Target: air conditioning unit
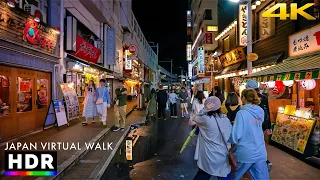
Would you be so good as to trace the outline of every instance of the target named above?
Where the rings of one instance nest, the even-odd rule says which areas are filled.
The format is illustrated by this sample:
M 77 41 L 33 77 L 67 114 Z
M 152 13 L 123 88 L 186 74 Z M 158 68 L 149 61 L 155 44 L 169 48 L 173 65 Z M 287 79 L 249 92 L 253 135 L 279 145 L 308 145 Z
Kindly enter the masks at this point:
M 42 18 L 42 22 L 47 23 L 47 14 L 43 13 L 42 12 L 38 7 L 32 4 L 25 4 L 24 7 L 24 11 L 25 11 L 34 16 L 36 11 L 39 11 L 41 14 Z

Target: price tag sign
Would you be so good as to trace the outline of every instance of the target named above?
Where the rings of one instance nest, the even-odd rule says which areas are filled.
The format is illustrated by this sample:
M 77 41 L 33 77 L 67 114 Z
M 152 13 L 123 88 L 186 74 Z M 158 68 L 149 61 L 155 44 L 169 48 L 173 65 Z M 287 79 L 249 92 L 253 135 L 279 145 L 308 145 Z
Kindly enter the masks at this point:
M 300 80 L 300 77 L 301 73 L 295 73 L 294 80 Z
M 261 77 L 258 77 L 257 81 L 260 82 L 261 82 Z
M 280 81 L 282 76 L 283 75 L 278 75 L 277 77 L 277 81 Z
M 312 79 L 312 72 L 306 72 L 305 79 Z
M 267 82 L 268 76 L 264 76 L 263 81 L 263 82 Z
M 284 80 L 290 80 L 290 74 L 286 74 Z
M 269 81 L 274 81 L 274 76 L 273 75 L 271 76 L 270 77 Z

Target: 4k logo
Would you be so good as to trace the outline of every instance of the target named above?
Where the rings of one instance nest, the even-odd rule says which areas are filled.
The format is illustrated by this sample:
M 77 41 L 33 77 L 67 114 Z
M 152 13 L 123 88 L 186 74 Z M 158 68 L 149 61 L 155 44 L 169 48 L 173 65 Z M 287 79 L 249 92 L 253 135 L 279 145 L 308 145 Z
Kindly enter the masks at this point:
M 290 18 L 290 20 L 297 20 L 298 14 L 307 19 L 308 20 L 316 20 L 316 18 L 305 12 L 305 10 L 315 5 L 313 4 L 315 3 L 308 3 L 299 8 L 298 7 L 297 3 L 291 3 L 290 6 L 290 14 L 287 13 L 287 4 L 285 3 L 278 3 L 269 9 L 265 11 L 262 15 L 264 17 L 270 18 L 271 17 L 275 18 L 279 16 L 280 20 L 287 20 L 287 18 Z M 281 9 L 280 10 L 279 14 L 273 14 L 277 9 Z

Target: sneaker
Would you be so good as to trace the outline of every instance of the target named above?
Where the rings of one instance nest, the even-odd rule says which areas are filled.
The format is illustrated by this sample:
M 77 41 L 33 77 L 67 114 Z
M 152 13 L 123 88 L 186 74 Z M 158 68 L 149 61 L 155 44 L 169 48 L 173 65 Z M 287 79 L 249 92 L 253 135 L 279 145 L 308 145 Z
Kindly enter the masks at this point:
M 173 118 L 179 118 L 177 116 L 173 116 Z
M 96 123 L 95 120 L 92 120 L 92 124 Z
M 267 163 L 268 169 L 269 173 L 270 172 L 272 168 L 272 163 L 270 162 Z
M 162 119 L 165 121 L 166 119 L 167 118 Z
M 85 125 L 84 126 L 88 124 L 87 121 L 85 121 L 81 123 L 83 124 L 81 125 Z
M 106 122 L 103 122 L 103 125 L 106 126 L 107 125 Z
M 120 128 L 118 127 L 116 127 L 111 131 L 116 132 L 120 130 Z
M 124 128 L 120 128 L 121 131 L 124 131 Z

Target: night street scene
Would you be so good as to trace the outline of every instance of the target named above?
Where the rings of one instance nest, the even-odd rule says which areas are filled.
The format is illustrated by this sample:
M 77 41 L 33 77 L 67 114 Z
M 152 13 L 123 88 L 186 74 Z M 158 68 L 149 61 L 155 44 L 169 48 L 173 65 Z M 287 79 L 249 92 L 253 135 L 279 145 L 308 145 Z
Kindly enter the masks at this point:
M 0 0 L 0 179 L 9 180 L 195 180 L 320 180 L 320 0 L 22 0 Z

